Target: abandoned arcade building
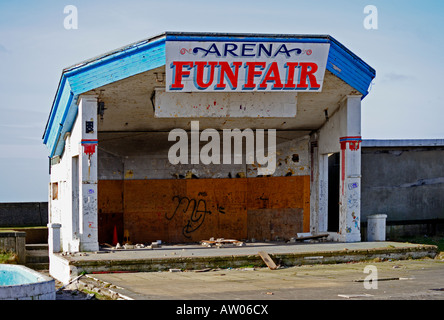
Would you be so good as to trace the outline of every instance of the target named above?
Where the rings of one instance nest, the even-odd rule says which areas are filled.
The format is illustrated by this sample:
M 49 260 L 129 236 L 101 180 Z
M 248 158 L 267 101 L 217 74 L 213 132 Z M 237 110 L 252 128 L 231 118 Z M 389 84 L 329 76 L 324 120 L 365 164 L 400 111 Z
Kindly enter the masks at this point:
M 361 196 L 361 105 L 376 71 L 330 35 L 235 34 L 166 32 L 160 35 L 124 47 L 63 70 L 42 140 L 49 150 L 50 172 L 49 199 L 49 219 L 50 235 L 60 242 L 57 250 L 67 252 L 98 251 L 101 244 L 148 243 L 159 240 L 165 243 L 194 243 L 212 238 L 267 241 L 287 240 L 301 233 L 328 233 L 331 241 L 361 242 L 360 218 Z

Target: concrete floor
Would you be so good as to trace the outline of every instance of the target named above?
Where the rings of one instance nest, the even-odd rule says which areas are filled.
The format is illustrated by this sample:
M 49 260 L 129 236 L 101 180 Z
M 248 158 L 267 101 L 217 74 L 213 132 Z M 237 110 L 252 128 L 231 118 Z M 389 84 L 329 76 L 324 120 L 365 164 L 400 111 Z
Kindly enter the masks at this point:
M 210 270 L 203 272 L 190 271 L 186 272 L 151 272 L 95 274 L 87 276 L 104 283 L 109 283 L 116 287 L 111 289 L 127 299 L 142 300 L 299 300 L 315 299 L 328 300 L 367 299 L 385 300 L 396 299 L 409 299 L 444 300 L 444 260 L 427 258 L 416 260 L 396 260 L 380 262 L 376 261 L 322 265 L 310 265 L 282 268 L 271 270 L 267 268 L 245 268 Z M 366 289 L 364 280 L 370 275 L 375 276 L 376 282 L 367 281 L 368 285 L 373 284 L 373 289 Z M 363 273 L 366 266 L 373 266 L 377 272 Z

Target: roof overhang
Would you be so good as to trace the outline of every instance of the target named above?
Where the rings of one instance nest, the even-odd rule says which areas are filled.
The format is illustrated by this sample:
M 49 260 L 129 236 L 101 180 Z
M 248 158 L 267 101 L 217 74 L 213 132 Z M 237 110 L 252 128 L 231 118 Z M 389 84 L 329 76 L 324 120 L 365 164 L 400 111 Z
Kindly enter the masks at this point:
M 77 115 L 77 100 L 81 94 L 103 86 L 162 66 L 166 64 L 165 45 L 166 41 L 201 41 L 284 42 L 329 43 L 330 47 L 328 55 L 326 69 L 355 89 L 365 97 L 368 93 L 368 88 L 375 75 L 375 70 L 331 36 L 327 35 L 298 35 L 276 34 L 247 34 L 166 32 L 160 35 L 123 47 L 64 69 L 59 84 L 42 139 L 50 152 L 49 158 L 62 154 L 64 147 L 64 137 L 66 133 L 71 131 Z

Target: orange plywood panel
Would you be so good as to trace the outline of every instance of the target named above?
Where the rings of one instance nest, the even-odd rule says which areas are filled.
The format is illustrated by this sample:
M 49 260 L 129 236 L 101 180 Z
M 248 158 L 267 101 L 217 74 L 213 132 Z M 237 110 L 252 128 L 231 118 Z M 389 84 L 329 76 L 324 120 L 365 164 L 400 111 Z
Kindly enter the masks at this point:
M 247 205 L 249 209 L 270 208 L 302 208 L 304 189 L 306 186 L 304 176 L 293 176 L 289 177 L 274 177 L 252 178 L 248 178 L 248 201 Z
M 115 230 L 119 242 L 122 242 L 123 238 L 123 216 L 124 212 L 123 207 L 123 180 L 100 180 L 98 183 L 98 237 L 99 243 L 107 243 L 112 244 Z
M 166 242 L 196 242 L 213 237 L 220 238 L 248 239 L 251 222 L 257 220 L 259 210 L 267 209 L 265 217 L 274 227 L 266 232 L 276 232 L 282 235 L 286 234 L 285 226 L 295 219 L 297 214 L 302 223 L 302 230 L 298 227 L 299 232 L 309 229 L 310 218 L 309 187 L 309 176 L 286 177 L 241 178 L 233 179 L 191 179 L 169 180 L 126 180 L 122 183 L 123 193 L 124 228 L 129 234 L 131 241 L 143 243 L 159 240 Z M 109 199 L 118 192 L 110 186 L 101 190 L 109 195 L 103 195 L 103 199 Z M 103 203 L 114 208 L 119 206 L 109 200 L 103 200 Z M 248 219 L 250 210 L 255 215 L 249 223 Z M 114 181 L 108 185 L 120 185 Z M 106 182 L 99 182 L 105 187 Z M 295 209 L 285 211 L 278 209 Z M 265 221 L 258 221 L 264 225 Z
M 248 239 L 264 240 L 289 239 L 292 237 L 296 237 L 298 233 L 303 231 L 303 210 L 299 208 L 282 208 L 278 209 L 258 209 L 248 210 Z
M 166 241 L 168 237 L 168 221 L 165 217 L 167 213 L 172 211 L 172 200 L 175 186 L 175 180 L 126 180 L 124 184 L 124 207 L 125 211 L 124 218 L 124 227 L 129 234 L 131 241 L 141 243 L 149 242 L 157 240 L 162 240 Z
M 100 211 L 108 213 L 123 213 L 123 180 L 98 180 L 98 208 L 100 214 Z

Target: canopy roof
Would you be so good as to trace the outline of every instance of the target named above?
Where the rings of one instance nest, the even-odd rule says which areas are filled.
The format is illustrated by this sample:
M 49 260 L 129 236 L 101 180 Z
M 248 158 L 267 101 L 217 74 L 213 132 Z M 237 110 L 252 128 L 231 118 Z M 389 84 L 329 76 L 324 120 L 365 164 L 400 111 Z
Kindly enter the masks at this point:
M 330 47 L 327 62 L 327 70 L 342 80 L 365 97 L 368 93 L 368 88 L 375 75 L 375 70 L 331 36 L 327 35 L 258 34 L 208 33 L 166 32 L 157 36 L 134 43 L 64 69 L 62 74 L 42 139 L 50 152 L 49 158 L 62 154 L 64 147 L 63 136 L 72 129 L 77 113 L 77 100 L 80 95 L 87 92 L 138 74 L 164 66 L 166 61 L 165 48 L 166 41 L 211 41 L 294 42 L 329 43 Z

